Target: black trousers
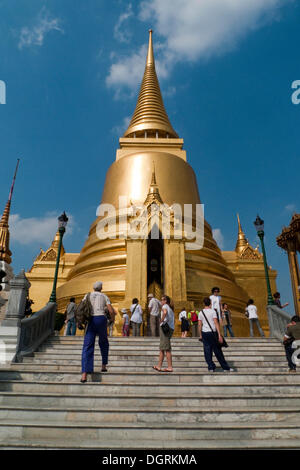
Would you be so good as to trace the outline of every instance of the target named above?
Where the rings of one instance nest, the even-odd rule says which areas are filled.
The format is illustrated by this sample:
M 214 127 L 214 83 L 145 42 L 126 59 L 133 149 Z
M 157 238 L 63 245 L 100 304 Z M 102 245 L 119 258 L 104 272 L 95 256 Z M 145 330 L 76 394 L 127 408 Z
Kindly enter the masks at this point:
M 222 350 L 218 345 L 215 335 L 211 332 L 202 332 L 203 343 L 205 360 L 206 360 L 208 366 L 208 370 L 215 370 L 216 366 L 212 359 L 213 352 L 214 353 L 219 363 L 223 370 L 229 370 L 230 368 L 224 357 Z

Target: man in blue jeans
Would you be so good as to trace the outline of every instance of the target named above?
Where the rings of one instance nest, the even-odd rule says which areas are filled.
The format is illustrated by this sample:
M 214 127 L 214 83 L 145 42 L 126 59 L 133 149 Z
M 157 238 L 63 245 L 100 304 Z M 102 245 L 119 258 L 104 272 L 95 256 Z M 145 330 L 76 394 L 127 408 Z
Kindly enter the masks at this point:
M 109 298 L 101 292 L 102 288 L 102 281 L 97 281 L 93 287 L 94 291 L 89 296 L 92 307 L 92 317 L 89 322 L 84 339 L 82 354 L 82 373 L 81 382 L 84 383 L 87 381 L 87 373 L 93 373 L 94 369 L 94 349 L 96 336 L 99 336 L 99 345 L 102 358 L 102 372 L 107 372 L 108 355 L 109 349 L 109 344 L 107 336 L 107 318 L 105 312 L 105 308 L 107 308 L 111 316 L 113 322 L 115 318 L 115 312 L 111 305 Z M 86 299 L 88 294 L 83 298 Z
M 230 367 L 226 361 L 219 343 L 223 343 L 223 339 L 220 332 L 220 327 L 217 314 L 215 310 L 211 308 L 211 302 L 210 298 L 205 297 L 203 303 L 204 301 L 204 308 L 199 313 L 198 321 L 199 331 L 199 340 L 203 342 L 204 352 L 205 359 L 207 363 L 209 372 L 214 372 L 216 367 L 216 366 L 212 359 L 212 354 L 214 353 L 218 361 L 224 372 L 233 372 L 234 370 L 230 368 Z

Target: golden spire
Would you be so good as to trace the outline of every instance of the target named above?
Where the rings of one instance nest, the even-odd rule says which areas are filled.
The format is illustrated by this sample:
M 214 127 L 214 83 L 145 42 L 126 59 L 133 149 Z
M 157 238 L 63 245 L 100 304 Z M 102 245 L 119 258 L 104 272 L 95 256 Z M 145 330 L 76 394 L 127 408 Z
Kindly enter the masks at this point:
M 156 179 L 154 163 L 153 161 L 153 168 L 150 186 L 149 189 L 144 205 L 147 206 L 153 203 L 160 204 L 164 203 L 163 202 L 160 195 L 157 183 L 156 184 Z
M 53 240 L 51 245 L 48 250 L 53 249 L 57 252 L 58 252 L 59 243 L 60 239 L 60 235 L 58 230 Z M 65 250 L 62 242 L 61 249 L 60 258 L 65 252 Z
M 15 181 L 18 168 L 19 164 L 19 159 L 18 159 L 16 168 L 8 199 L 2 216 L 0 222 L 0 261 L 4 261 L 8 264 L 11 264 L 11 256 L 12 254 L 9 248 L 9 241 L 10 237 L 9 232 L 9 219 L 11 203 L 14 186 Z
M 10 201 L 9 199 L 5 207 L 2 217 L 0 221 L 0 261 L 4 261 L 8 264 L 12 263 L 11 262 L 11 257 L 12 253 L 9 249 L 9 227 L 8 223 L 10 211 Z
M 143 78 L 135 111 L 128 128 L 123 137 L 163 137 L 178 138 L 177 134 L 172 127 L 165 109 L 155 68 L 155 63 L 153 51 L 152 36 L 152 30 L 149 30 L 149 41 L 147 59 Z
M 247 245 L 248 247 L 248 242 L 244 233 L 242 229 L 240 221 L 239 214 L 237 214 L 238 224 L 238 237 L 236 245 L 235 250 L 238 254 L 241 254 L 245 248 Z

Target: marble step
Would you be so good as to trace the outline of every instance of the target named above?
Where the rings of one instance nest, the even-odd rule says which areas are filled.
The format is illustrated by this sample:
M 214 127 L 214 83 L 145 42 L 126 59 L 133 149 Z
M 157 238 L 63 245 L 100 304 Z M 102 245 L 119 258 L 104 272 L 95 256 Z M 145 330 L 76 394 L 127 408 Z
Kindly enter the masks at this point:
M 62 442 L 75 444 L 76 440 L 81 442 L 86 441 L 97 443 L 111 440 L 119 445 L 122 440 L 132 440 L 133 446 L 136 441 L 145 443 L 149 440 L 158 440 L 158 436 L 164 435 L 165 444 L 171 441 L 180 442 L 183 437 L 195 445 L 200 440 L 207 440 L 217 442 L 221 440 L 231 441 L 231 447 L 236 440 L 257 441 L 258 447 L 263 447 L 264 440 L 289 439 L 299 441 L 300 424 L 292 423 L 268 422 L 240 423 L 181 423 L 122 423 L 118 422 L 108 423 L 54 421 L 50 422 L 37 422 L 33 420 L 24 422 L 19 419 L 7 419 L 2 421 L 0 428 L 0 441 L 4 446 L 10 438 L 25 441 L 46 440 L 53 443 Z
M 300 420 L 300 390 L 296 393 L 292 393 L 286 394 L 282 393 L 278 396 L 265 394 L 254 395 L 245 393 L 239 395 L 223 395 L 203 393 L 199 396 L 191 394 L 187 397 L 158 393 L 154 396 L 133 392 L 130 396 L 127 394 L 123 395 L 117 394 L 113 395 L 103 394 L 96 396 L 90 394 L 87 396 L 75 394 L 63 396 L 56 394 L 41 394 L 27 395 L 23 393 L 19 395 L 13 394 L 1 394 L 0 401 L 0 421 L 6 416 L 4 411 L 10 407 L 17 410 L 30 408 L 39 409 L 46 408 L 50 410 L 62 410 L 70 408 L 94 411 L 98 408 L 102 408 L 105 410 L 113 410 L 113 412 L 145 410 L 152 409 L 157 412 L 175 409 L 179 412 L 184 410 L 193 414 L 197 409 L 202 412 L 219 413 L 231 411 L 239 413 L 240 408 L 248 409 L 251 414 L 255 410 L 268 414 L 272 419 L 276 419 L 274 413 L 279 410 L 281 414 L 286 412 L 290 409 L 297 415 L 297 419 Z
M 295 383 L 300 383 L 300 373 L 292 374 L 285 372 L 274 371 L 273 368 L 269 371 L 264 369 L 244 372 L 232 372 L 226 373 L 221 370 L 211 374 L 206 370 L 195 372 L 183 372 L 179 373 L 175 371 L 173 373 L 148 371 L 144 372 L 131 372 L 123 371 L 123 373 L 117 372 L 99 373 L 95 372 L 91 377 L 91 381 L 104 383 L 108 382 L 129 383 L 153 383 L 157 384 L 166 383 L 205 383 L 209 380 L 224 383 L 235 383 L 242 384 L 246 381 L 251 381 L 259 383 L 261 381 L 266 382 L 280 379 L 289 381 L 291 380 Z M 29 365 L 31 370 L 22 366 L 14 369 L 0 369 L 0 374 L 1 380 L 16 380 L 39 381 L 78 382 L 79 378 L 79 372 L 67 370 L 57 371 L 40 369 L 37 367 Z
M 226 338 L 228 342 L 235 343 L 258 343 L 277 344 L 280 342 L 275 338 L 270 338 L 266 337 L 262 338 L 258 336 L 253 338 L 249 337 L 235 337 L 231 338 L 230 336 Z M 131 342 L 138 343 L 136 342 L 145 343 L 159 343 L 159 337 L 132 337 L 134 336 L 126 337 L 119 336 L 121 337 L 111 336 L 113 337 L 109 337 L 109 341 L 119 343 L 123 342 L 126 343 Z M 67 336 L 60 335 L 58 336 L 55 335 L 48 338 L 47 341 L 50 342 L 62 342 L 62 343 L 70 341 L 75 342 L 83 342 L 83 335 Z M 186 342 L 193 343 L 197 343 L 199 338 L 195 337 L 182 338 L 180 337 L 172 337 L 172 342 L 177 343 L 181 343 L 185 344 Z
M 208 409 L 204 410 L 195 404 L 193 408 L 175 407 L 139 407 L 136 409 L 130 409 L 124 408 L 110 409 L 109 405 L 102 407 L 92 407 L 88 408 L 72 407 L 67 407 L 63 409 L 51 407 L 34 407 L 0 406 L 0 428 L 6 420 L 17 420 L 26 424 L 28 421 L 37 423 L 41 422 L 54 423 L 52 422 L 73 423 L 100 424 L 111 423 L 128 425 L 131 424 L 143 424 L 147 425 L 156 424 L 166 425 L 174 424 L 178 425 L 205 424 L 212 424 L 217 425 L 226 422 L 233 424 L 247 423 L 247 425 L 255 424 L 257 421 L 266 423 L 277 424 L 279 428 L 286 424 L 294 424 L 300 428 L 300 423 L 299 419 L 300 415 L 299 406 L 291 404 L 289 408 L 283 409 L 277 409 L 267 404 L 271 408 L 266 411 L 263 409 L 264 405 L 262 402 L 261 408 L 249 408 L 237 405 L 234 409 L 223 409 L 218 403 L 214 406 L 212 402 L 202 403 Z
M 145 450 L 161 449 L 168 450 L 191 450 L 195 449 L 200 450 L 251 450 L 288 450 L 292 449 L 299 450 L 300 446 L 300 439 L 294 438 L 282 439 L 278 438 L 274 439 L 258 439 L 252 440 L 246 439 L 226 440 L 220 439 L 216 440 L 190 439 L 169 440 L 163 443 L 161 439 L 148 439 L 145 441 L 137 439 L 133 441 L 126 438 L 122 440 L 122 449 L 127 450 L 136 450 L 140 449 Z M 67 442 L 63 439 L 59 441 L 54 439 L 42 439 L 38 437 L 33 440 L 22 438 L 18 439 L 13 435 L 6 439 L 0 440 L 0 449 L 5 450 L 83 450 L 120 449 L 120 442 L 112 439 L 99 441 L 98 439 L 78 440 L 72 439 L 72 441 Z M 152 462 L 151 456 L 148 462 Z M 15 430 L 19 431 L 17 426 Z
M 241 396 L 241 394 L 247 394 L 255 396 L 258 394 L 268 394 L 271 396 L 282 394 L 298 394 L 300 389 L 300 383 L 294 383 L 291 377 L 280 376 L 281 380 L 257 383 L 257 380 L 253 381 L 244 380 L 243 384 L 229 383 L 224 383 L 223 377 L 219 377 L 217 381 L 208 376 L 209 380 L 198 384 L 192 383 L 187 383 L 143 384 L 135 383 L 129 384 L 125 382 L 121 383 L 116 382 L 112 383 L 90 382 L 83 384 L 79 382 L 60 382 L 30 381 L 18 380 L 12 381 L 0 380 L 0 386 L 1 396 L 9 393 L 19 395 L 29 394 L 29 396 L 42 394 L 46 395 L 51 394 L 69 396 L 78 394 L 82 396 L 92 397 L 117 395 L 118 396 L 138 395 L 142 396 L 144 395 L 152 397 L 161 394 L 175 396 L 201 396 L 206 394 L 211 395 L 215 394 L 219 396 Z
M 228 345 L 228 349 L 232 349 L 237 351 L 241 350 L 243 351 L 247 350 L 254 351 L 258 350 L 271 351 L 279 351 L 283 349 L 282 343 L 266 344 L 255 344 L 251 343 L 243 344 L 233 344 L 227 341 Z M 150 351 L 155 350 L 155 351 L 159 350 L 159 342 L 154 344 L 150 343 L 139 343 L 135 344 L 133 343 L 117 342 L 113 342 L 109 341 L 110 346 L 112 350 L 143 350 Z M 48 342 L 41 344 L 40 349 L 45 349 L 68 350 L 81 350 L 84 342 L 78 343 L 77 342 L 71 343 L 60 343 Z M 175 343 L 171 341 L 172 350 L 183 350 L 192 352 L 199 349 L 203 349 L 203 343 L 199 341 L 192 344 L 188 343 L 182 345 Z M 97 339 L 96 342 L 97 345 Z
M 279 358 L 284 358 L 285 354 L 283 350 L 281 351 L 238 351 L 226 349 L 227 350 L 223 350 L 224 356 L 230 358 L 238 358 L 252 360 L 258 357 L 262 360 L 273 360 L 275 361 Z M 150 357 L 157 358 L 159 354 L 159 350 L 148 351 L 150 350 L 140 350 L 125 351 L 109 349 L 109 358 L 125 359 L 130 358 Z M 71 355 L 74 357 L 80 358 L 83 350 L 74 351 L 65 349 L 61 350 L 48 349 L 44 351 L 40 350 L 35 353 L 38 358 L 45 354 L 45 358 L 54 355 L 62 357 Z M 172 358 L 193 358 L 204 357 L 202 348 L 198 350 L 193 352 L 189 351 L 179 350 L 178 351 L 172 350 Z M 100 357 L 100 353 L 98 348 L 95 348 L 95 355 Z
M 269 367 L 262 363 L 245 365 L 242 363 L 237 364 L 229 358 L 225 358 L 231 367 L 237 366 L 236 372 L 256 372 L 260 370 L 267 372 L 285 372 L 287 369 L 287 364 L 284 362 L 275 366 L 271 363 Z M 140 374 L 154 371 L 151 366 L 157 362 L 153 360 L 151 364 L 147 365 L 141 365 L 129 366 L 125 361 L 123 364 L 115 365 L 110 363 L 108 367 L 108 373 L 123 373 L 136 372 Z M 57 371 L 58 372 L 72 372 L 81 373 L 81 361 L 77 361 L 77 364 L 70 364 L 66 365 L 61 363 L 55 364 L 50 364 L 47 362 L 38 364 L 38 367 L 42 369 L 44 373 Z M 187 372 L 191 373 L 204 372 L 208 373 L 207 364 L 203 361 L 194 366 L 190 365 L 183 367 L 173 364 L 174 373 L 183 373 Z M 22 363 L 22 371 L 36 371 L 36 363 Z M 10 369 L 11 371 L 20 370 L 20 364 L 13 364 Z M 95 370 L 100 369 L 101 365 L 101 360 L 95 362 Z
M 65 366 L 77 365 L 81 363 L 81 357 L 74 358 L 74 356 L 70 356 L 62 358 L 59 356 L 49 358 L 49 357 L 35 355 L 34 357 L 25 357 L 22 364 L 53 365 L 57 364 Z M 131 359 L 117 358 L 112 355 L 109 359 L 109 368 L 118 366 L 121 367 L 152 367 L 157 362 L 157 358 L 147 357 L 139 357 L 135 359 Z M 226 359 L 230 364 L 239 368 L 252 367 L 259 367 L 266 368 L 274 366 L 274 361 L 266 361 L 262 358 L 259 357 L 247 362 L 244 358 L 235 358 L 231 360 L 228 356 Z M 207 365 L 203 357 L 198 357 L 200 358 L 194 357 L 188 360 L 184 357 L 173 357 L 173 368 L 180 368 L 205 366 L 207 369 Z M 276 366 L 282 366 L 286 369 L 288 366 L 285 357 L 276 359 Z M 101 362 L 100 355 L 95 355 L 95 364 Z

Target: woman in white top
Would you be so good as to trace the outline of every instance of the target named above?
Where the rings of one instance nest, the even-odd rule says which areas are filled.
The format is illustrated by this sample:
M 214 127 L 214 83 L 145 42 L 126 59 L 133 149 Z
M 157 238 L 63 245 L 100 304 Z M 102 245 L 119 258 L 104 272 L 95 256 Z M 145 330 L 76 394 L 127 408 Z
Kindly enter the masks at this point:
M 220 327 L 216 311 L 211 308 L 211 299 L 207 297 L 203 299 L 204 305 L 203 310 L 199 312 L 198 322 L 199 330 L 199 341 L 203 341 L 204 353 L 205 359 L 207 363 L 209 372 L 214 372 L 216 367 L 216 366 L 212 359 L 212 354 L 214 353 L 224 372 L 234 371 L 229 366 L 225 359 L 220 345 L 223 341 L 220 331 Z
M 160 335 L 160 351 L 158 365 L 152 368 L 160 372 L 173 372 L 172 361 L 171 348 L 171 344 L 170 340 L 173 334 L 175 326 L 174 317 L 174 313 L 170 305 L 171 301 L 170 297 L 164 295 L 161 300 L 162 308 L 161 312 Z M 168 366 L 166 369 L 162 369 L 162 364 L 164 360 L 166 354 Z M 162 325 L 167 325 L 168 332 L 164 332 Z
M 253 324 L 256 323 L 256 325 L 261 336 L 261 337 L 265 337 L 264 333 L 260 325 L 257 313 L 257 308 L 254 304 L 254 300 L 253 299 L 249 299 L 247 303 L 247 306 L 245 310 L 245 313 L 249 320 L 250 330 L 250 336 L 252 337 L 254 336 L 253 331 Z
M 140 328 L 143 321 L 142 314 L 143 316 L 143 311 L 141 307 L 138 302 L 138 301 L 137 297 L 132 300 L 132 304 L 130 308 L 131 314 L 131 318 L 130 320 L 132 324 L 132 336 L 140 336 Z
M 187 313 L 185 309 L 185 308 L 180 312 L 179 316 L 179 320 L 181 323 L 181 333 L 182 331 L 181 337 L 183 338 L 187 337 L 187 334 L 189 330 L 189 323 L 187 317 Z

